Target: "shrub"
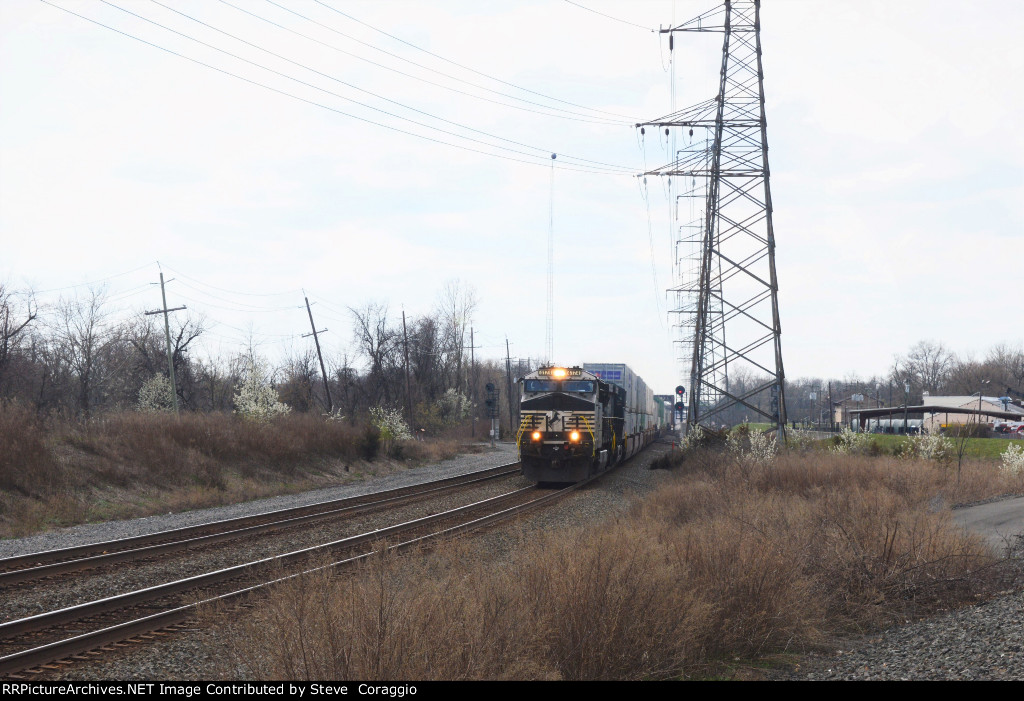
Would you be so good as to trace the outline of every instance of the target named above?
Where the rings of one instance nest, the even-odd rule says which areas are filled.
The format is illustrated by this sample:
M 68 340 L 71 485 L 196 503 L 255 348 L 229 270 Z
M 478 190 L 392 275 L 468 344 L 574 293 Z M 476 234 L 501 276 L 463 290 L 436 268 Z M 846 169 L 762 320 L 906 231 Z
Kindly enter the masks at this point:
M 360 456 L 365 460 L 370 461 L 374 460 L 379 452 L 381 445 L 381 431 L 375 426 L 371 424 L 365 427 L 362 433 L 359 437 L 357 446 Z
M 1007 448 L 1001 455 L 1002 469 L 1006 472 L 1012 475 L 1017 475 L 1024 474 L 1024 446 L 1017 444 L 1010 444 Z
M 805 451 L 813 448 L 819 439 L 812 432 L 794 428 L 787 430 L 786 434 L 787 446 L 790 450 Z
M 769 464 L 774 458 L 777 451 L 775 436 L 761 431 L 735 430 L 729 434 L 727 441 L 728 450 L 742 462 L 748 464 Z M 746 426 L 742 426 L 737 429 L 746 429 Z
M 944 463 L 951 461 L 955 456 L 955 447 L 952 440 L 936 433 L 925 433 L 915 436 L 910 436 L 908 442 L 904 444 L 899 457 L 916 458 Z
M 683 441 L 683 447 L 691 449 L 722 449 L 726 447 L 730 433 L 728 429 L 715 430 L 698 425 L 694 425 L 689 430 Z M 740 427 L 740 431 L 747 427 Z
M 453 388 L 449 388 L 435 403 L 440 419 L 444 424 L 449 426 L 457 424 L 469 417 L 472 408 L 472 404 L 468 398 Z
M 877 455 L 879 451 L 870 434 L 863 432 L 855 432 L 845 426 L 843 430 L 838 436 L 833 437 L 834 444 L 830 449 L 834 454 L 855 455 Z
M 387 442 L 408 440 L 412 438 L 411 432 L 399 410 L 382 407 L 375 407 L 370 409 L 371 421 L 379 432 L 381 440 Z

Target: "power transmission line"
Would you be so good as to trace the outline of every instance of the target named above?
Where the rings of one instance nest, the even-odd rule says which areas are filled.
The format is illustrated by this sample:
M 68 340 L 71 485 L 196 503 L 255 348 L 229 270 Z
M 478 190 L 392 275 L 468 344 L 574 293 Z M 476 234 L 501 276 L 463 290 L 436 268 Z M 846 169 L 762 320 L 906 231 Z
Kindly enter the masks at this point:
M 621 119 L 630 119 L 628 116 L 588 107 L 550 96 L 515 84 L 482 72 L 454 61 L 425 49 L 384 31 L 376 27 L 332 7 L 321 0 L 314 0 L 319 4 L 334 12 L 403 44 L 465 70 L 497 82 L 531 94 L 537 95 L 546 99 L 599 113 L 608 114 Z M 272 0 L 266 0 L 272 4 L 282 7 Z
M 43 3 L 96 25 L 201 66 L 290 98 L 366 123 L 442 145 L 503 160 L 537 166 L 544 165 L 541 161 L 513 157 L 486 151 L 421 134 L 353 114 L 337 108 L 302 97 L 204 62 L 80 14 L 47 0 L 39 0 Z M 559 170 L 596 174 L 620 174 L 606 169 L 592 169 L 560 166 Z M 456 137 L 478 142 L 491 147 L 509 151 L 514 151 L 508 148 L 486 143 L 456 134 Z M 531 154 L 521 154 L 533 158 L 540 158 Z M 424 125 L 429 129 L 442 130 Z
M 365 89 L 301 63 L 234 35 L 161 3 L 156 0 L 150 0 L 154 3 L 190 20 L 263 52 L 350 88 L 397 106 L 477 134 L 525 148 L 547 153 L 551 149 L 532 146 L 525 143 L 495 135 L 405 104 Z M 354 103 L 360 106 L 422 126 L 440 131 L 446 134 L 460 138 L 470 138 L 459 134 L 428 125 L 327 90 L 241 57 L 228 51 L 166 26 L 136 13 L 120 7 L 106 0 L 100 0 L 105 4 L 169 31 L 262 69 Z M 635 168 L 570 156 L 564 156 L 572 160 L 620 170 L 631 173 L 635 172 Z M 530 155 L 513 149 L 508 149 L 515 153 Z
M 657 32 L 657 29 L 648 27 L 615 17 L 588 7 L 587 7 L 572 0 L 563 0 L 567 3 L 576 7 L 618 22 L 642 29 L 649 32 Z
M 479 85 L 415 62 L 411 60 L 380 48 L 339 31 L 323 23 L 283 6 L 277 6 L 300 18 L 350 40 L 422 69 L 487 92 L 555 112 L 561 112 L 565 114 L 555 114 L 495 100 L 439 83 L 377 62 L 292 29 L 244 8 L 235 5 L 225 0 L 218 1 L 245 14 L 332 50 L 388 71 L 472 98 L 544 116 L 597 124 L 622 125 L 633 124 L 624 120 L 593 116 L 547 105 Z

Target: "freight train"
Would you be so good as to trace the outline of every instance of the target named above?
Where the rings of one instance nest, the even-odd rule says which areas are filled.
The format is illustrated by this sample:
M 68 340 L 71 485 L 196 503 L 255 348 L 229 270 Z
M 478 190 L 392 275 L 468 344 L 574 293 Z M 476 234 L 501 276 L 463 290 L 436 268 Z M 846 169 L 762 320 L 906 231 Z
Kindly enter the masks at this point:
M 584 363 L 583 367 L 543 367 L 521 378 L 520 423 L 516 438 L 524 477 L 539 482 L 577 482 L 596 474 L 634 455 L 659 436 L 669 423 L 671 414 L 663 402 L 654 399 L 653 393 L 637 375 L 624 364 Z

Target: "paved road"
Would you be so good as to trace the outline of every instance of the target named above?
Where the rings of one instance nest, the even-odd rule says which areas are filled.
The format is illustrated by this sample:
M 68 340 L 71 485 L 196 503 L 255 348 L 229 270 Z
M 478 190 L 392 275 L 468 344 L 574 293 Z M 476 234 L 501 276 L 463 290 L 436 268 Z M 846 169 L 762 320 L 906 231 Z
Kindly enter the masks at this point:
M 968 529 L 985 536 L 994 547 L 1001 551 L 1015 535 L 1024 537 L 1024 497 L 1016 497 L 963 508 L 954 509 L 954 518 L 956 522 Z

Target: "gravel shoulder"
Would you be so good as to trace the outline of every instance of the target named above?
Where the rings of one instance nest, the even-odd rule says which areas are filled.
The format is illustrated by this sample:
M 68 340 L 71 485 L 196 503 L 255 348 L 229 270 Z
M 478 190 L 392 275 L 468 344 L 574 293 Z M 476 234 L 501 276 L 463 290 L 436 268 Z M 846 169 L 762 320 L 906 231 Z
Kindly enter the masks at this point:
M 797 662 L 769 673 L 768 678 L 779 680 L 826 680 L 830 681 L 905 680 L 1024 680 L 1024 535 L 1021 530 L 1020 512 L 1024 510 L 1024 498 L 1011 498 L 954 510 L 954 517 L 958 523 L 986 538 L 995 551 L 1006 556 L 1002 594 L 982 603 L 918 621 L 908 622 L 871 635 L 835 640 L 828 650 L 805 656 Z
M 230 505 L 121 521 L 87 524 L 46 532 L 23 538 L 0 540 L 0 558 L 106 541 L 267 512 L 412 485 L 506 464 L 518 460 L 515 445 L 503 443 L 492 449 L 487 447 L 483 453 L 462 455 L 439 463 L 424 465 L 379 476 L 371 476 L 363 481 Z

